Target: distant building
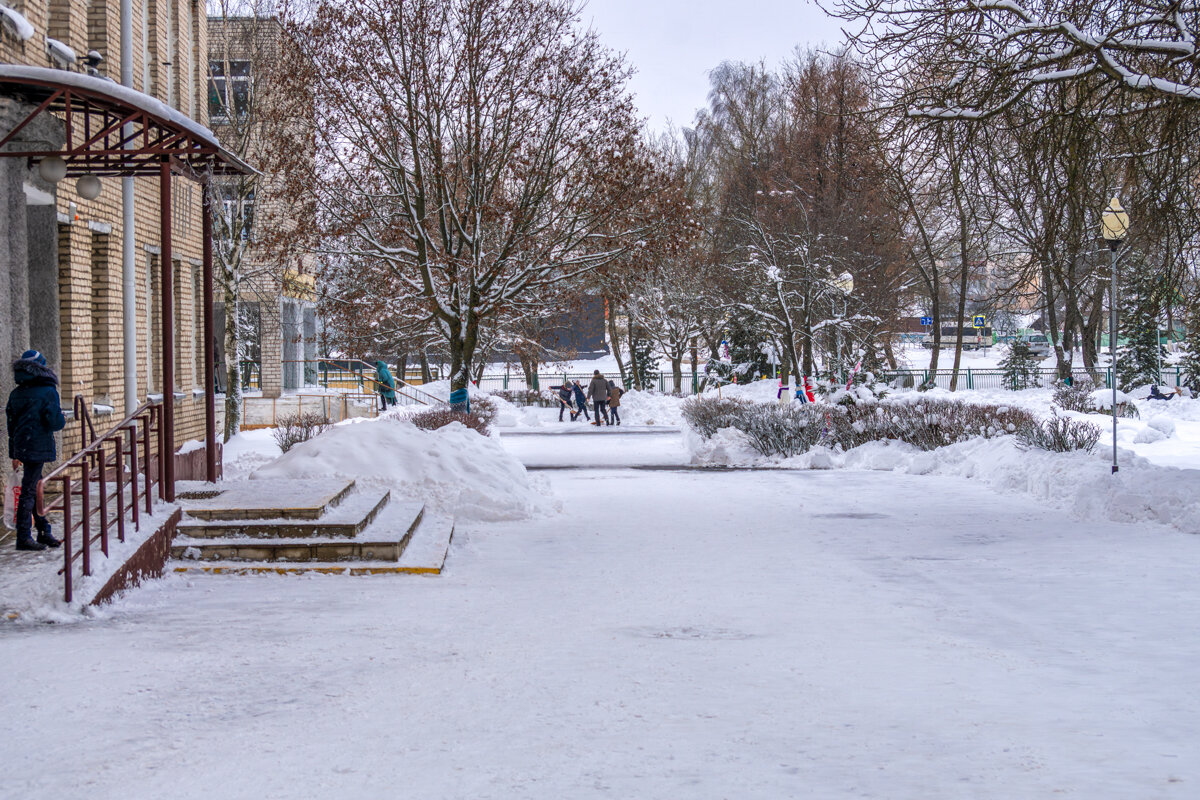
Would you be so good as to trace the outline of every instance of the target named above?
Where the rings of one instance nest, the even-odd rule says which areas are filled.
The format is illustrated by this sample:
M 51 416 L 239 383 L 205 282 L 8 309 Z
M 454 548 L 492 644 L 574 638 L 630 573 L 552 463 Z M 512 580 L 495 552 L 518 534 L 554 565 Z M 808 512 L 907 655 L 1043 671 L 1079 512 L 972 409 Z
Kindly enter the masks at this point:
M 224 185 L 221 201 L 227 219 L 237 219 L 241 224 L 219 226 L 226 236 L 243 237 L 246 247 L 242 269 L 246 279 L 239 298 L 246 341 L 242 359 L 244 385 L 271 397 L 316 381 L 319 334 L 314 292 L 317 259 L 305 253 L 297 263 L 284 267 L 261 246 L 264 225 L 279 224 L 281 207 L 290 205 L 282 195 L 283 176 L 268 172 L 250 182 L 231 180 Z M 252 163 L 266 163 L 261 150 L 276 143 L 260 141 L 263 115 L 269 113 L 271 100 L 266 67 L 273 66 L 287 42 L 278 19 L 267 17 L 214 17 L 208 17 L 208 109 L 213 129 L 225 145 Z M 227 315 L 224 302 L 217 302 L 218 360 L 226 364 L 224 333 Z M 314 149 L 305 154 L 315 159 Z

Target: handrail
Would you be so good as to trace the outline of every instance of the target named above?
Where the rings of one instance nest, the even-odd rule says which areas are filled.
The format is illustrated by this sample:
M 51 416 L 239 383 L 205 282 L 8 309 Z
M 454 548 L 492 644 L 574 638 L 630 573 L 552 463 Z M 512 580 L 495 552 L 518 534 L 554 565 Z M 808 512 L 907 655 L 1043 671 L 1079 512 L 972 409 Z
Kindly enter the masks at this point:
M 155 481 L 152 469 L 151 432 L 157 433 L 157 479 L 160 499 L 164 499 L 165 456 L 163 452 L 164 434 L 162 407 L 160 402 L 146 402 L 98 438 L 92 430 L 92 441 L 38 482 L 36 489 L 36 512 L 43 517 L 48 511 L 61 510 L 63 517 L 63 566 L 59 573 L 64 576 L 64 600 L 71 603 L 73 586 L 73 561 L 81 559 L 83 576 L 91 575 L 91 546 L 98 540 L 103 554 L 108 556 L 108 537 L 110 522 L 108 510 L 110 470 L 115 481 L 116 523 L 119 542 L 125 540 L 125 489 L 129 488 L 128 504 L 135 530 L 140 529 L 139 501 L 144 499 L 145 514 L 149 515 L 153 512 L 152 489 Z M 52 480 L 61 483 L 60 493 L 47 503 L 45 488 Z M 72 497 L 80 498 L 80 519 L 73 524 Z M 77 554 L 73 549 L 73 535 L 77 528 L 82 528 L 81 547 Z M 91 490 L 92 483 L 98 484 L 99 507 L 93 512 Z M 99 512 L 100 531 L 98 537 L 92 534 L 92 515 Z M 142 488 L 139 490 L 139 444 L 142 450 Z M 128 484 L 126 480 L 125 457 L 129 457 Z M 111 456 L 104 448 L 113 444 Z M 81 396 L 76 396 L 77 408 Z
M 417 402 L 426 405 L 437 405 L 446 404 L 444 400 L 416 388 L 401 378 L 394 378 L 396 386 L 388 386 L 373 375 L 369 375 L 364 372 L 357 375 L 361 382 L 370 382 L 376 385 L 376 392 L 382 387 L 404 395 Z M 349 364 L 354 363 L 360 364 L 374 372 L 378 368 L 360 359 L 316 359 L 317 363 L 331 363 L 338 361 Z
M 81 444 L 86 446 L 95 441 L 96 437 L 94 426 L 91 419 L 86 400 L 82 394 L 76 394 L 73 399 L 73 414 L 80 424 L 80 428 Z

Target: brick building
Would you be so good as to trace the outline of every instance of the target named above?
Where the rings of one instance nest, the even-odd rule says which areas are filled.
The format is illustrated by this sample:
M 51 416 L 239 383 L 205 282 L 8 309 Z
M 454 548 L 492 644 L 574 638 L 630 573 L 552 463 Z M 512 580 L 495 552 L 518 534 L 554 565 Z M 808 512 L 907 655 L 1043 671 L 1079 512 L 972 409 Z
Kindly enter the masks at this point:
M 194 0 L 133 0 L 133 93 L 100 78 L 119 80 L 120 0 L 26 0 L 0 9 L 0 137 L 8 136 L 6 153 L 65 151 L 68 176 L 54 183 L 45 180 L 36 157 L 0 157 L 0 357 L 0 395 L 6 398 L 13 385 L 7 362 L 29 346 L 41 350 L 60 375 L 64 407 L 80 394 L 92 408 L 97 430 L 118 422 L 126 408 L 165 392 L 163 279 L 169 280 L 172 346 L 174 441 L 176 445 L 203 437 L 205 421 L 204 339 L 202 331 L 202 188 L 194 179 L 141 177 L 134 178 L 135 277 L 132 288 L 136 311 L 136 398 L 125 397 L 122 188 L 117 166 L 124 148 L 142 143 L 174 172 L 197 177 L 197 168 L 230 162 L 206 129 L 207 33 L 204 7 Z M 125 128 L 115 128 L 117 137 L 139 124 L 142 138 L 113 145 L 113 129 L 102 140 L 100 127 L 113 114 L 125 114 Z M 162 270 L 164 224 L 159 210 L 170 207 L 170 272 Z M 91 164 L 100 179 L 98 197 L 86 200 L 81 174 Z M 70 423 L 63 434 L 62 458 L 80 448 L 78 426 Z M 138 175 L 151 176 L 156 167 L 147 160 Z M 148 109 L 135 123 L 132 115 Z
M 213 130 L 225 147 L 251 163 L 264 165 L 264 175 L 232 178 L 217 183 L 225 219 L 218 226 L 218 235 L 245 239 L 243 249 L 222 241 L 217 244 L 218 275 L 222 260 L 235 255 L 240 275 L 238 303 L 242 314 L 243 377 L 266 398 L 316 382 L 318 323 L 313 291 L 316 260 L 310 251 L 304 251 L 290 239 L 282 245 L 266 231 L 289 233 L 299 224 L 287 177 L 311 174 L 315 157 L 310 95 L 280 77 L 280 61 L 289 42 L 278 20 L 268 16 L 208 17 L 208 112 Z M 225 331 L 228 303 L 217 293 L 217 328 Z M 222 337 L 218 344 L 218 360 L 225 364 L 230 343 Z

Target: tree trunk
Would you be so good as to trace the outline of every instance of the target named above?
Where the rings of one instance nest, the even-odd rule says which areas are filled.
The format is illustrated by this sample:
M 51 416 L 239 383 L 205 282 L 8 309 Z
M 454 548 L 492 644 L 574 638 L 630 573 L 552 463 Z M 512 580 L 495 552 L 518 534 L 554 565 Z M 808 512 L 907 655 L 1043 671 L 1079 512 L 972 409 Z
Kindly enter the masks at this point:
M 682 393 L 682 364 L 683 358 L 682 353 L 673 352 L 671 358 L 672 373 L 674 388 L 674 393 L 678 394 Z
M 610 300 L 606 300 L 606 308 L 608 312 L 607 325 L 609 338 L 613 355 L 618 367 L 622 386 L 628 386 L 625 363 L 622 357 L 620 349 L 619 334 L 616 323 L 616 304 Z
M 422 382 L 426 384 L 432 383 L 432 377 L 430 367 L 426 350 L 423 347 L 419 355 L 419 360 L 422 377 Z
M 969 263 L 967 258 L 965 236 L 965 221 L 964 223 L 964 233 L 960 246 L 961 270 L 957 311 L 958 315 L 957 333 L 953 368 L 949 389 L 952 393 L 957 390 L 957 384 L 960 370 L 964 335 Z
M 225 415 L 223 435 L 223 441 L 228 442 L 230 438 L 240 432 L 241 423 L 242 387 L 239 346 L 239 314 L 236 290 L 230 280 L 223 280 L 223 297 L 225 309 L 225 328 L 224 332 L 226 369 Z
M 394 376 L 398 382 L 405 383 L 407 367 L 408 352 L 404 352 L 397 356 L 396 363 L 396 375 Z
M 802 313 L 802 361 L 799 377 L 801 378 L 813 375 L 814 369 L 813 341 L 811 319 L 811 298 L 805 295 Z
M 639 366 L 637 362 L 637 354 L 635 344 L 634 324 L 631 317 L 628 322 L 627 329 L 630 359 L 631 385 L 634 388 L 640 390 L 644 388 L 639 383 Z
M 1059 330 L 1057 311 L 1051 273 L 1048 260 L 1043 259 L 1043 271 L 1044 297 L 1046 305 L 1046 313 L 1047 335 L 1054 348 L 1056 359 L 1056 371 L 1060 379 L 1070 376 L 1070 366 L 1065 356 Z
M 450 326 L 451 334 L 448 341 L 451 362 L 450 371 L 451 392 L 468 388 L 471 381 L 471 370 L 478 340 L 478 321 L 470 317 L 465 321 L 457 321 Z

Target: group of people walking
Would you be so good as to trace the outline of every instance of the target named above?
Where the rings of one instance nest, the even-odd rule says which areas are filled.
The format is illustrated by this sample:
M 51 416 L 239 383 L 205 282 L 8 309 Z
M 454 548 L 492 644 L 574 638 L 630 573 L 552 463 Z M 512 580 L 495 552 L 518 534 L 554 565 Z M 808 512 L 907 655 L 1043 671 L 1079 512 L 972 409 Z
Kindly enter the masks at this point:
M 569 414 L 572 422 L 577 421 L 581 415 L 593 425 L 621 425 L 619 409 L 623 389 L 613 381 L 607 379 L 596 369 L 585 392 L 579 381 L 566 381 L 562 385 L 548 387 L 556 392 L 560 405 L 559 421 L 563 422 L 564 414 Z M 588 409 L 589 400 L 593 407 L 591 416 Z

